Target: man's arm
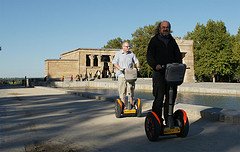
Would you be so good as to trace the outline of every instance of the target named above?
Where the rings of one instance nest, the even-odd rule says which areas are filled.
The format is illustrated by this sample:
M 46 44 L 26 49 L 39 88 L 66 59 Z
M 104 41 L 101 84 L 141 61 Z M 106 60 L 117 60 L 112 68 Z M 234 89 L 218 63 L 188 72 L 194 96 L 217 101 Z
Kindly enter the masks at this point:
M 139 71 L 140 67 L 140 64 L 138 59 L 134 53 L 133 59 L 134 63 L 134 67 L 138 69 Z
M 118 64 L 114 64 L 114 65 L 119 71 L 121 68 Z
M 156 65 L 157 67 L 156 62 L 154 56 L 155 55 L 154 52 L 154 48 L 153 39 L 151 39 L 148 46 L 147 53 L 147 57 L 146 55 L 147 61 L 147 62 L 152 69 L 156 70 Z
M 119 65 L 119 53 L 116 53 L 114 58 L 112 62 L 115 68 L 116 67 L 119 71 L 121 68 Z

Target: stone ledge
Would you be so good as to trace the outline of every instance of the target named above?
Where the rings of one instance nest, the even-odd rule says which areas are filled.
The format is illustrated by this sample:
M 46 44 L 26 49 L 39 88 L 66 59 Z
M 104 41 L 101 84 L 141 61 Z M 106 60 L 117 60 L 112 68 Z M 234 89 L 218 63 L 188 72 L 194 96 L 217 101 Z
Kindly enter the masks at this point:
M 225 83 L 184 83 L 180 86 L 178 86 L 178 91 L 181 92 L 201 93 L 214 94 L 229 95 L 240 96 L 240 84 L 235 84 L 235 86 L 231 85 L 227 87 L 230 83 L 229 84 Z M 77 82 L 75 81 L 71 82 L 65 81 L 67 82 L 56 82 L 50 85 L 57 87 L 64 88 L 78 87 L 91 88 L 117 89 L 117 81 L 113 81 L 109 79 L 105 80 L 101 80 L 89 81 L 85 81 Z M 152 83 L 151 79 L 147 78 L 139 78 L 136 82 L 136 90 L 147 91 L 152 91 Z
M 223 109 L 219 115 L 219 121 L 227 122 L 229 123 L 236 124 L 240 124 L 240 111 L 235 110 L 231 110 Z
M 201 117 L 210 120 L 224 122 L 234 124 L 240 124 L 240 111 L 238 110 L 233 110 L 217 108 L 208 108 L 210 109 L 206 109 L 202 111 L 201 112 Z

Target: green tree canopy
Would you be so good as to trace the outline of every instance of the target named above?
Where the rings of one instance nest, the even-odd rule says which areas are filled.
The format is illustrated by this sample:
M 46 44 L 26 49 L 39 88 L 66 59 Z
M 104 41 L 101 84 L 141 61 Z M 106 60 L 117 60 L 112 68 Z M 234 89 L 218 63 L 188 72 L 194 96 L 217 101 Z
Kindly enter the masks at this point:
M 240 80 L 240 27 L 239 27 L 237 35 L 231 36 L 227 30 L 225 25 L 223 21 L 218 21 L 208 20 L 206 25 L 198 23 L 196 24 L 195 28 L 192 32 L 188 32 L 184 39 L 189 39 L 194 41 L 194 60 L 195 76 L 198 81 L 208 81 L 216 79 L 220 81 L 233 78 Z M 153 25 L 150 25 L 138 28 L 132 35 L 132 39 L 128 40 L 132 46 L 133 51 L 139 59 L 141 67 L 141 77 L 150 77 L 152 73 L 151 69 L 148 65 L 146 59 L 146 55 L 148 44 L 152 36 L 154 36 L 156 30 L 155 28 L 159 22 L 157 22 Z M 123 41 L 125 41 L 118 37 L 107 42 L 107 45 L 104 46 L 104 48 L 111 48 L 120 49 Z
M 130 43 L 132 48 L 131 49 L 136 55 L 139 60 L 141 69 L 140 74 L 143 77 L 148 77 L 151 75 L 152 71 L 150 67 L 148 65 L 146 59 L 146 55 L 148 44 L 152 36 L 154 35 L 156 25 L 160 22 L 156 22 L 155 25 L 150 25 L 138 28 L 132 35 L 132 40 L 123 40 L 120 38 L 119 37 L 108 41 L 104 48 L 109 48 L 120 49 L 121 47 L 122 42 L 127 41 Z
M 152 73 L 152 69 L 148 65 L 146 60 L 146 56 L 148 44 L 152 36 L 154 36 L 155 32 L 155 25 L 147 25 L 149 26 L 145 26 L 142 28 L 138 28 L 132 35 L 133 39 L 131 40 L 132 48 L 133 52 L 135 53 L 139 60 L 141 68 L 141 70 L 140 72 L 142 77 L 150 77 L 151 73 Z M 157 21 L 156 25 L 158 23 Z
M 232 71 L 231 58 L 232 50 L 231 52 L 232 44 L 232 39 L 230 35 L 227 31 L 225 25 L 222 21 L 217 21 L 209 20 L 206 25 L 206 26 L 198 23 L 195 28 L 193 32 L 188 33 L 185 37 L 185 39 L 190 39 L 194 40 L 194 49 L 195 69 L 195 73 L 198 80 L 202 80 L 204 78 L 211 79 L 215 80 L 216 76 L 222 76 L 231 75 L 233 70 Z
M 122 44 L 123 40 L 119 37 L 116 38 L 108 41 L 107 43 L 103 48 L 120 49 L 122 48 Z
M 239 26 L 238 32 L 234 38 L 233 47 L 232 52 L 233 52 L 232 56 L 233 58 L 232 57 L 234 64 L 235 62 L 234 66 L 235 64 L 234 79 L 235 79 L 239 81 L 240 81 L 240 28 Z

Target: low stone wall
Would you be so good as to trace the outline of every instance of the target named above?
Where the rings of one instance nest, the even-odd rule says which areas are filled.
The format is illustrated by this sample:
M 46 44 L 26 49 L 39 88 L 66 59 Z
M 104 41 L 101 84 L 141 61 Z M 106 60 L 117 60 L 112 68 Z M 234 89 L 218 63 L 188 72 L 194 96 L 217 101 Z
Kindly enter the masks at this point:
M 51 85 L 53 87 L 71 88 L 79 87 L 79 88 L 83 87 L 84 88 L 104 88 L 113 89 L 117 89 L 117 81 L 111 82 L 112 83 L 108 82 L 103 82 L 87 81 L 74 81 L 72 82 L 68 81 L 66 82 L 51 82 L 50 86 Z
M 181 92 L 204 93 L 205 94 L 214 94 L 229 95 L 240 96 L 240 84 L 238 83 L 188 83 L 184 83 L 178 87 L 178 91 Z M 74 81 L 72 82 L 68 81 L 61 82 L 59 81 L 53 82 L 49 85 L 52 87 L 69 88 L 83 88 L 104 89 L 117 89 L 117 81 L 113 81 L 110 79 L 99 79 L 101 80 L 87 81 Z M 141 78 L 136 81 L 136 90 L 145 91 L 152 91 L 152 82 L 151 78 Z
M 117 89 L 118 86 L 117 81 L 75 81 L 69 82 L 71 81 L 66 81 L 62 82 L 59 81 L 55 82 L 51 82 L 50 86 L 53 87 L 70 88 L 82 88 L 80 87 L 87 88 L 93 88 L 102 89 L 100 88 L 109 89 Z M 147 91 L 151 91 L 152 89 L 152 84 L 150 81 L 149 84 L 137 83 L 136 81 L 136 89 L 138 90 Z

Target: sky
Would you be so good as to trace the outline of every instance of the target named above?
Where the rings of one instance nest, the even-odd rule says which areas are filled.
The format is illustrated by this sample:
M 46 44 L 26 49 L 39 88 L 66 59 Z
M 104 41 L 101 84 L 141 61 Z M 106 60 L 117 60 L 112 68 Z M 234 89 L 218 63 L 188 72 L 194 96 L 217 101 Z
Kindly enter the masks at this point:
M 123 39 L 132 39 L 132 34 L 139 28 L 149 25 L 154 25 L 157 21 L 168 20 L 171 24 L 174 37 L 184 37 L 187 33 L 193 31 L 197 23 L 206 25 L 208 20 L 220 21 L 224 22 L 228 32 L 232 35 L 236 35 L 240 24 L 240 13 L 239 8 L 240 4 L 240 0 L 173 0 L 169 1 L 163 0 L 0 0 L 0 45 L 1 49 L 0 54 L 0 78 L 28 77 L 31 78 L 44 77 L 44 61 L 47 59 L 59 59 L 60 54 L 79 48 L 102 48 L 110 40 L 119 37 Z

